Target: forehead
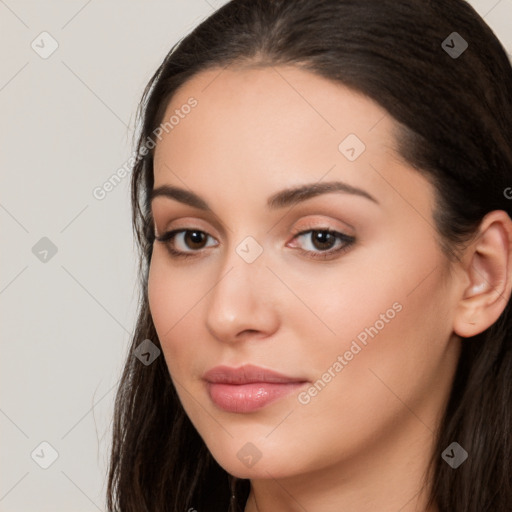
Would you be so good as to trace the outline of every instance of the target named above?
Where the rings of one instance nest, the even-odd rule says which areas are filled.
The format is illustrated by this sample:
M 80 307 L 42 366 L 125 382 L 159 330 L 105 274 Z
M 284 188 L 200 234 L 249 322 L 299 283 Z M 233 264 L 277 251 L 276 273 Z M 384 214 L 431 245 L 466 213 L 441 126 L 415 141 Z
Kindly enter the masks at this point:
M 187 102 L 193 97 L 198 104 L 173 127 L 167 139 L 167 145 L 179 146 L 192 136 L 201 143 L 201 150 L 232 144 L 235 149 L 238 142 L 246 147 L 253 147 L 255 151 L 278 146 L 282 149 L 280 154 L 300 151 L 299 143 L 308 140 L 307 149 L 314 149 L 315 144 L 319 151 L 338 150 L 338 143 L 350 134 L 355 134 L 374 148 L 376 142 L 392 144 L 392 122 L 384 109 L 370 99 L 360 93 L 300 68 L 287 66 L 281 67 L 211 69 L 197 74 L 179 89 L 167 107 L 164 117 L 164 122 L 183 109 L 188 111 Z
M 290 66 L 280 67 L 211 69 L 195 75 L 178 90 L 168 105 L 162 123 L 174 117 L 173 128 L 163 132 L 155 150 L 154 169 L 155 187 L 170 183 L 191 188 L 202 195 L 208 196 L 208 190 L 222 191 L 228 197 L 230 189 L 237 190 L 237 184 L 249 186 L 252 194 L 268 197 L 273 190 L 307 182 L 340 179 L 355 186 L 364 186 L 374 196 L 382 186 L 382 174 L 388 169 L 399 180 L 398 169 L 408 167 L 396 152 L 395 123 L 385 110 L 372 100 L 358 92 L 302 69 Z M 192 99 L 196 102 L 193 108 L 187 107 Z

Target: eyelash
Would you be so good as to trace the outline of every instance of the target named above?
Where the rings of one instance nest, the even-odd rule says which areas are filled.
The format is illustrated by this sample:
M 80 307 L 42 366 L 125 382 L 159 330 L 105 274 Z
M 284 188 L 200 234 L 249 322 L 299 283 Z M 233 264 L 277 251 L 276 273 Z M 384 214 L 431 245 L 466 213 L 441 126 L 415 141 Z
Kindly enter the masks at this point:
M 306 234 L 316 232 L 328 233 L 345 243 L 340 248 L 317 252 L 298 249 L 300 253 L 310 258 L 317 260 L 323 260 L 334 259 L 335 256 L 339 256 L 348 251 L 355 241 L 355 237 L 327 228 L 317 227 L 294 233 L 294 239 Z M 178 233 L 187 232 L 197 232 L 212 236 L 201 230 L 192 228 L 187 229 L 183 228 L 170 231 L 160 236 L 154 238 L 158 241 L 164 243 L 172 258 L 179 258 L 184 259 L 192 257 L 197 257 L 202 250 L 198 251 L 186 252 L 176 250 L 170 244 Z

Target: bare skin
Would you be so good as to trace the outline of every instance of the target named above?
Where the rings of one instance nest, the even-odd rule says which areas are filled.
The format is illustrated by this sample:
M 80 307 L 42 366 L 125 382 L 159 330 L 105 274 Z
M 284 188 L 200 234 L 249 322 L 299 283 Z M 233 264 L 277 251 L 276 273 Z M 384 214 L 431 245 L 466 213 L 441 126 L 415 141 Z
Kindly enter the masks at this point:
M 505 307 L 511 291 L 511 221 L 504 211 L 493 211 L 483 219 L 479 235 L 452 267 L 439 245 L 433 222 L 434 190 L 427 180 L 400 158 L 395 149 L 394 122 L 381 107 L 363 95 L 294 67 L 249 69 L 232 67 L 199 73 L 181 88 L 167 107 L 166 120 L 192 96 L 199 104 L 157 143 L 155 152 L 154 188 L 169 184 L 196 193 L 210 205 L 211 213 L 159 195 L 151 204 L 157 236 L 176 228 L 203 232 L 203 240 L 183 232 L 167 245 L 195 255 L 187 259 L 172 258 L 163 241 L 154 243 L 148 286 L 150 308 L 167 365 L 185 411 L 219 464 L 232 475 L 252 480 L 245 512 L 297 511 L 320 512 L 438 512 L 438 507 L 426 508 L 429 483 L 426 479 L 427 463 L 433 451 L 434 436 L 450 392 L 464 337 L 474 336 L 495 322 Z M 304 387 L 252 413 L 230 413 L 218 407 L 209 397 L 202 374 L 220 363 L 235 367 L 250 363 L 309 381 Z M 329 192 L 274 211 L 267 207 L 267 198 L 284 188 L 338 180 L 363 190 L 377 200 L 346 192 Z M 356 238 L 351 246 L 323 261 L 310 256 L 345 246 L 344 240 L 333 238 L 330 246 L 321 245 L 312 230 L 330 229 Z M 263 252 L 249 264 L 236 249 L 248 236 L 255 240 Z M 247 443 L 252 443 L 262 456 L 251 467 L 236 454 Z M 338 146 L 350 134 L 355 134 L 366 146 L 358 158 L 354 138 L 345 150 Z M 367 328 L 373 333 L 352 357 L 348 353 Z M 325 385 L 316 393 L 312 390 L 320 378 Z

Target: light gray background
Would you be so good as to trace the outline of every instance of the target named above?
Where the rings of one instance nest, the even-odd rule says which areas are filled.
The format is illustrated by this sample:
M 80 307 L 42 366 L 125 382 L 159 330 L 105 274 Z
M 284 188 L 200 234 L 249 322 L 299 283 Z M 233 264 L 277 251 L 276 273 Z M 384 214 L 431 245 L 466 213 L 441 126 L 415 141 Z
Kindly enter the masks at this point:
M 104 497 L 114 395 L 136 318 L 136 262 L 130 221 L 129 175 L 101 201 L 93 197 L 93 189 L 105 183 L 130 157 L 136 105 L 148 80 L 174 43 L 226 1 L 205 0 L 127 1 L 115 0 L 75 0 L 44 2 L 16 0 L 0 0 L 0 178 L 1 257 L 0 292 L 1 321 L 0 418 L 1 459 L 0 474 L 0 512 L 92 512 L 106 510 Z M 478 10 L 512 55 L 512 0 L 474 0 L 470 3 Z M 57 247 L 57 253 L 43 262 L 31 250 L 45 236 Z M 60 46 L 45 60 L 30 47 L 33 41 L 46 51 L 51 43 L 38 37 L 47 30 Z M 59 455 L 46 470 L 39 465 L 51 462 L 51 450 L 41 443 L 48 442 Z

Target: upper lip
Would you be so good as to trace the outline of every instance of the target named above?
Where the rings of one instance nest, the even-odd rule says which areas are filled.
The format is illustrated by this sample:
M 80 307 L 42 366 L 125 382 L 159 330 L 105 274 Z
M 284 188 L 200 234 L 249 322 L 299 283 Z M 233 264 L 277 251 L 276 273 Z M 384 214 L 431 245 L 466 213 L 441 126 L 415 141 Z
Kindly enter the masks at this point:
M 242 384 L 262 382 L 277 383 L 304 382 L 307 380 L 301 378 L 296 378 L 287 376 L 272 370 L 248 364 L 237 368 L 225 366 L 217 366 L 209 370 L 203 375 L 203 379 L 212 383 Z

